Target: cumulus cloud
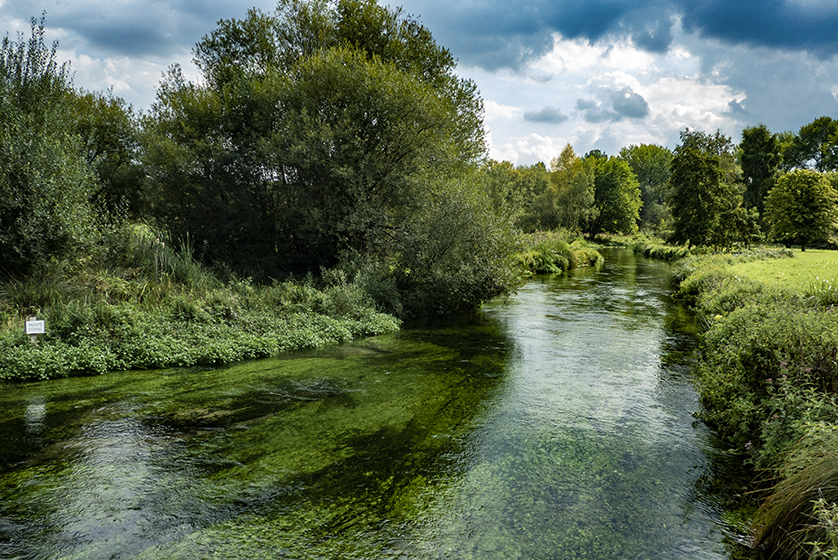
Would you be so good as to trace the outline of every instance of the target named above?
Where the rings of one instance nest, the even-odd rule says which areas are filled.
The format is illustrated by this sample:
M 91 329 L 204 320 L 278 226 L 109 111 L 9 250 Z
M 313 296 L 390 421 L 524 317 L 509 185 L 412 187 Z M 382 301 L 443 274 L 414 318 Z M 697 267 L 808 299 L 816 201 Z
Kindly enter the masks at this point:
M 559 108 L 548 106 L 536 111 L 525 111 L 523 120 L 536 123 L 557 124 L 567 121 L 569 117 L 563 114 Z
M 615 112 L 623 116 L 631 118 L 643 118 L 649 114 L 649 106 L 645 99 L 640 95 L 632 91 L 631 87 L 625 87 L 611 93 L 612 106 Z

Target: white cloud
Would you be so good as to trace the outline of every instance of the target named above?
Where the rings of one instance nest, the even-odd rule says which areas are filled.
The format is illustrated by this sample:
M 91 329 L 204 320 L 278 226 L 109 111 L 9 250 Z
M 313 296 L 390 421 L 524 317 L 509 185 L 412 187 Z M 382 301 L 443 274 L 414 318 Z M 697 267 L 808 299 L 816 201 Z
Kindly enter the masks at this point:
M 520 117 L 522 112 L 520 108 L 501 104 L 491 100 L 484 101 L 485 119 L 488 122 L 504 119 L 510 119 Z

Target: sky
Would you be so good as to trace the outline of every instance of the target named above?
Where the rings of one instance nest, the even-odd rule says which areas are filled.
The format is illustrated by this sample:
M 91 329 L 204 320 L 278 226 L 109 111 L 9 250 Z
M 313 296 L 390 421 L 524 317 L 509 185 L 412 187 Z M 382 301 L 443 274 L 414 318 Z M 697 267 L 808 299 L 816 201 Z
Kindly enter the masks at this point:
M 738 143 L 743 127 L 765 124 L 772 132 L 793 131 L 823 115 L 838 118 L 838 0 L 406 0 L 390 4 L 419 19 L 458 61 L 457 74 L 476 83 L 485 105 L 485 123 L 491 158 L 520 165 L 551 162 L 569 142 L 579 156 L 595 148 L 615 156 L 622 147 L 642 143 L 676 147 L 682 130 L 722 131 Z M 169 65 L 181 64 L 188 79 L 200 79 L 191 61 L 194 44 L 217 27 L 218 20 L 245 17 L 249 7 L 273 12 L 276 0 L 0 0 L 0 34 L 29 36 L 29 20 L 46 12 L 46 39 L 59 41 L 58 60 L 70 62 L 75 86 L 94 91 L 111 90 L 139 111 L 147 111 L 155 97 L 155 89 Z

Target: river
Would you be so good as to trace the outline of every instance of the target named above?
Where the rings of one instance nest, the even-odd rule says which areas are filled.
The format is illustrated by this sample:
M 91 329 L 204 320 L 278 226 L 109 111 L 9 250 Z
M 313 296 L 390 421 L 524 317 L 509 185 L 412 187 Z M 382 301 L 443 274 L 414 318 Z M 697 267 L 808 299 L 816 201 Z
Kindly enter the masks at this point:
M 707 489 L 721 477 L 711 432 L 692 416 L 699 404 L 690 380 L 695 334 L 690 314 L 669 299 L 668 265 L 639 258 L 626 251 L 608 250 L 603 267 L 532 279 L 513 296 L 487 304 L 476 317 L 455 324 L 415 328 L 338 347 L 217 368 L 138 371 L 2 387 L 0 411 L 0 558 L 103 559 L 107 558 L 480 559 L 725 559 L 741 552 L 723 522 L 722 504 Z

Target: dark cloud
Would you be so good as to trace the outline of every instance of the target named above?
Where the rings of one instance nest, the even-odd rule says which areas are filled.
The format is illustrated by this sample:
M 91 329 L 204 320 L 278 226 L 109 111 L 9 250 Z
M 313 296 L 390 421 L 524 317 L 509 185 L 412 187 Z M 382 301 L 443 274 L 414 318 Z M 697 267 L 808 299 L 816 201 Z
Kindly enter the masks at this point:
M 825 59 L 838 53 L 838 4 L 831 0 L 792 1 L 788 0 L 741 0 L 734 2 L 727 0 L 703 0 L 699 2 L 680 0 L 683 24 L 687 31 L 696 31 L 707 37 L 719 39 L 728 43 L 770 47 L 785 50 L 806 50 Z
M 649 112 L 649 108 L 648 104 L 642 96 L 634 92 L 628 86 L 617 91 L 612 92 L 611 96 L 612 104 L 614 111 L 619 114 L 631 118 L 644 118 Z
M 838 2 L 830 0 L 507 0 L 452 2 L 445 0 L 406 0 L 409 12 L 410 5 L 422 6 L 421 17 L 437 38 L 465 63 L 493 70 L 504 67 L 517 70 L 528 61 L 540 57 L 551 50 L 553 32 L 572 39 L 584 38 L 593 42 L 611 37 L 630 37 L 638 47 L 654 53 L 666 52 L 673 42 L 673 27 L 679 18 L 686 30 L 733 45 L 763 46 L 784 50 L 807 50 L 823 58 L 838 54 Z
M 590 99 L 577 99 L 576 109 L 581 112 L 585 121 L 589 123 L 594 124 L 611 121 L 614 122 L 621 120 L 622 117 L 619 113 L 605 109 L 600 102 Z
M 97 56 L 127 55 L 135 58 L 150 55 L 166 56 L 171 53 L 190 50 L 200 38 L 215 29 L 220 19 L 243 18 L 252 4 L 239 0 L 226 0 L 210 3 L 206 0 L 185 0 L 134 2 L 123 0 L 108 1 L 104 0 L 71 1 L 51 0 L 40 2 L 33 0 L 9 2 L 3 11 L 11 17 L 27 20 L 46 11 L 46 26 L 50 28 L 60 28 L 68 32 L 69 37 L 61 43 L 80 41 Z M 266 6 L 270 11 L 276 6 L 273 1 L 265 1 Z
M 538 111 L 526 111 L 524 114 L 524 120 L 535 123 L 558 124 L 568 120 L 568 116 L 562 114 L 561 110 L 555 107 L 548 106 Z

